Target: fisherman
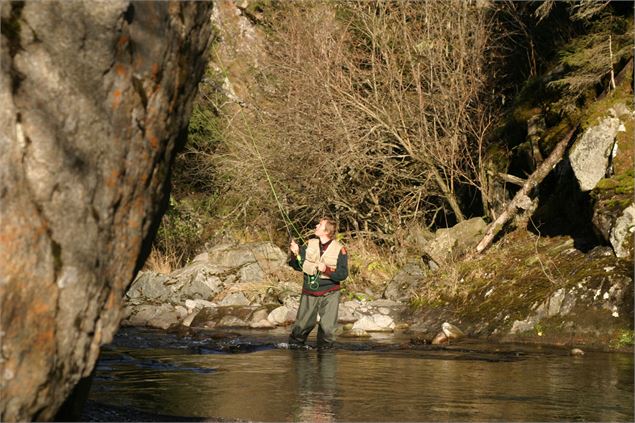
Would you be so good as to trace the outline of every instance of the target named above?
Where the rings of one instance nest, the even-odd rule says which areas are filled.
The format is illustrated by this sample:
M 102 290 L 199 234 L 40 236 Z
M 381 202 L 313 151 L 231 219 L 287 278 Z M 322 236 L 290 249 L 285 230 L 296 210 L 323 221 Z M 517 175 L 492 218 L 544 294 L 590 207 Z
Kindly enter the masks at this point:
M 347 251 L 335 238 L 337 226 L 334 220 L 325 216 L 319 220 L 314 232 L 316 238 L 311 239 L 301 247 L 292 239 L 289 250 L 294 254 L 289 263 L 295 270 L 303 272 L 303 288 L 295 323 L 290 334 L 289 341 L 290 346 L 295 347 L 303 346 L 309 334 L 316 324 L 318 314 L 320 318 L 317 336 L 317 345 L 319 349 L 327 349 L 333 346 L 337 322 L 340 293 L 340 284 L 348 275 Z

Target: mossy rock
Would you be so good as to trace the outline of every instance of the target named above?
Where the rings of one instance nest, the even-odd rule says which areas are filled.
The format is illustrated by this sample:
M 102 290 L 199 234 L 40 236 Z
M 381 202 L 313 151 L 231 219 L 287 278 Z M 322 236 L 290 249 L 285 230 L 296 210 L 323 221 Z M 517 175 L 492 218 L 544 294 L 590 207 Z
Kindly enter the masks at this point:
M 627 327 L 633 316 L 632 303 L 632 264 L 627 260 L 618 259 L 613 255 L 587 255 L 576 249 L 573 239 L 565 236 L 551 237 L 539 237 L 523 230 L 519 230 L 507 235 L 483 255 L 472 257 L 455 264 L 454 268 L 447 271 L 434 273 L 434 281 L 426 279 L 421 283 L 418 294 L 419 305 L 418 310 L 428 310 L 427 319 L 434 324 L 429 315 L 432 309 L 453 310 L 451 317 L 462 324 L 472 336 L 505 337 L 516 320 L 523 321 L 534 314 L 536 309 L 561 288 L 569 293 L 578 291 L 581 298 L 576 298 L 575 314 L 550 318 L 540 323 L 553 339 L 530 333 L 522 334 L 514 338 L 521 340 L 525 338 L 527 342 L 554 343 L 577 336 L 585 344 L 609 345 L 612 331 Z M 613 317 L 611 310 L 604 310 L 598 299 L 589 294 L 598 290 L 606 291 L 617 282 L 623 287 L 624 304 L 620 306 L 620 318 Z M 422 302 L 426 298 L 444 299 L 436 308 Z M 594 332 L 593 322 L 597 323 L 598 334 Z

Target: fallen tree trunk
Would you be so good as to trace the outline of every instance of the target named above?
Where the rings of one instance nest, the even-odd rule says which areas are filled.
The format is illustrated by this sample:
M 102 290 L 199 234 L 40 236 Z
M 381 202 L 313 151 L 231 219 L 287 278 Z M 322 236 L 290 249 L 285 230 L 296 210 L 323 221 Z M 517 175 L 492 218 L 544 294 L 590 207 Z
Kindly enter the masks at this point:
M 90 375 L 102 345 L 109 342 L 118 328 L 124 292 L 144 261 L 169 197 L 169 174 L 176 150 L 184 143 L 188 121 L 198 83 L 204 71 L 211 30 L 211 2 L 155 2 L 115 0 L 105 2 L 33 1 L 0 3 L 0 326 L 0 421 L 51 421 L 77 381 Z
M 571 139 L 577 129 L 577 125 L 558 143 L 549 156 L 526 181 L 520 190 L 501 214 L 494 222 L 490 224 L 485 235 L 476 248 L 477 252 L 480 253 L 490 246 L 494 238 L 517 213 L 521 210 L 526 210 L 532 207 L 532 201 L 531 197 L 535 196 L 535 189 L 550 172 L 561 160 Z

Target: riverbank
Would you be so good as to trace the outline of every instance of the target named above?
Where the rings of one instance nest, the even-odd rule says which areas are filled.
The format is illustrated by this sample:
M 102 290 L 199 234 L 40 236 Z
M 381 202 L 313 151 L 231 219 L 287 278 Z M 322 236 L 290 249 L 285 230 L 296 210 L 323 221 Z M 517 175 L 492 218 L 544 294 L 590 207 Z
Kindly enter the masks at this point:
M 368 263 L 357 256 L 354 248 L 350 248 L 351 280 L 344 282 L 339 313 L 340 337 L 365 339 L 375 333 L 405 332 L 415 343 L 444 343 L 443 324 L 448 323 L 458 328 L 462 337 L 490 342 L 539 344 L 604 351 L 633 351 L 633 269 L 630 260 L 617 257 L 606 247 L 597 247 L 584 252 L 576 247 L 576 240 L 566 236 L 541 237 L 525 231 L 518 231 L 508 235 L 482 255 L 467 254 L 459 259 L 433 266 L 416 256 L 391 274 L 375 260 Z M 145 271 L 139 275 L 126 294 L 124 326 L 147 326 L 185 333 L 190 330 L 248 328 L 266 331 L 288 326 L 295 320 L 301 288 L 298 274 L 286 266 L 286 254 L 276 246 L 268 242 L 245 243 L 226 241 L 210 247 L 185 267 L 166 274 Z

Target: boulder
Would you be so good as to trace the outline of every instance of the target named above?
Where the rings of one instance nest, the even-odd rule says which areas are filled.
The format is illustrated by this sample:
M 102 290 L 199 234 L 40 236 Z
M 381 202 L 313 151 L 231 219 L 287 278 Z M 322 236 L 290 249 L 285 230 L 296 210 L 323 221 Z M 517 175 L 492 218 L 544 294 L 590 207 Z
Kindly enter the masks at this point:
M 481 217 L 476 217 L 459 223 L 450 228 L 440 229 L 435 233 L 434 239 L 428 242 L 424 248 L 424 252 L 430 257 L 439 265 L 446 265 L 454 259 L 456 259 L 478 244 L 487 229 L 487 225 Z
M 251 323 L 261 322 L 262 320 L 266 320 L 269 314 L 268 310 L 265 308 L 260 308 L 253 313 L 250 319 Z
M 460 329 L 456 326 L 450 323 L 446 322 L 445 321 L 442 325 L 442 331 L 444 334 L 448 339 L 448 340 L 457 339 L 464 337 L 465 335 L 461 329 Z
M 232 292 L 226 296 L 220 301 L 219 306 L 243 306 L 250 305 L 250 301 L 247 298 L 244 293 L 240 292 Z
M 2 30 L 0 48 L 0 292 L 2 340 L 2 394 L 0 398 L 0 421 L 51 421 L 77 382 L 91 374 L 102 344 L 109 343 L 119 326 L 124 292 L 145 261 L 169 196 L 169 174 L 177 150 L 183 145 L 197 85 L 204 71 L 211 31 L 211 2 L 137 2 L 121 0 L 104 2 L 29 1 L 0 3 Z M 79 418 L 59 415 L 60 419 Z
M 354 309 L 345 305 L 344 303 L 340 303 L 338 307 L 338 322 L 343 323 L 351 323 L 356 321 L 357 317 L 355 316 Z
M 211 328 L 216 326 L 216 322 L 221 318 L 221 313 L 218 307 L 206 307 L 196 312 L 195 311 L 195 316 L 191 319 L 189 326 L 192 327 L 204 327 Z
M 297 310 L 290 309 L 289 307 L 283 305 L 271 311 L 268 316 L 267 320 L 274 325 L 283 325 L 295 321 L 295 317 L 297 313 Z
M 550 297 L 538 305 L 534 305 L 534 312 L 525 319 L 514 321 L 510 330 L 509 334 L 517 334 L 533 330 L 537 323 L 543 320 L 556 316 L 565 316 L 570 312 L 575 305 L 576 300 L 576 296 L 571 293 L 566 291 L 565 288 L 560 288 L 553 293 Z
M 174 285 L 174 290 L 178 292 L 179 301 L 183 301 L 186 299 L 201 299 L 210 301 L 223 291 L 227 284 L 227 277 L 231 270 L 227 268 L 218 266 L 207 262 L 195 261 L 180 269 L 176 270 L 169 275 L 171 279 L 169 283 Z
M 209 262 L 222 267 L 233 268 L 239 268 L 240 276 L 240 282 L 248 282 L 261 281 L 265 274 L 273 272 L 286 265 L 287 256 L 281 249 L 269 242 L 257 242 L 244 244 L 225 243 L 212 247 L 207 252 L 207 256 L 202 257 Z
M 225 315 L 227 316 L 223 316 L 217 324 L 217 327 L 244 327 L 249 325 L 243 320 L 235 316 L 231 315 Z
M 218 305 L 217 304 L 206 300 L 198 299 L 187 299 L 185 302 L 185 307 L 190 311 L 197 309 L 201 309 L 205 307 L 215 307 Z
M 635 230 L 635 204 L 632 204 L 624 210 L 621 216 L 617 218 L 613 227 L 611 228 L 609 240 L 617 257 L 626 258 L 633 254 L 633 233 Z
M 122 321 L 123 325 L 155 327 L 155 328 L 166 329 L 179 322 L 180 318 L 179 314 L 175 308 L 168 304 L 163 304 L 159 305 L 143 305 L 136 308 L 126 319 Z
M 395 323 L 391 317 L 379 314 L 368 316 L 363 316 L 362 318 L 355 322 L 351 330 L 363 330 L 367 332 L 374 332 L 393 331 L 395 327 Z
M 448 343 L 449 341 L 448 337 L 447 337 L 443 331 L 442 331 L 438 333 L 437 334 L 432 340 L 431 343 L 434 345 L 439 345 Z
M 174 292 L 173 286 L 169 284 L 170 279 L 168 276 L 153 272 L 139 272 L 138 276 L 131 285 L 126 294 L 126 298 L 142 301 L 143 303 L 168 302 L 171 298 Z
M 275 325 L 265 318 L 258 321 L 252 321 L 249 325 L 249 327 L 257 329 L 270 329 L 275 327 Z
M 569 155 L 570 163 L 581 190 L 583 192 L 592 190 L 605 175 L 607 171 L 615 142 L 615 138 L 621 125 L 620 119 L 613 117 L 606 117 L 599 122 L 598 125 L 588 128 L 584 133 L 575 143 L 570 150 Z
M 415 292 L 415 290 L 419 285 L 420 280 L 426 275 L 419 263 L 411 262 L 405 265 L 386 286 L 382 296 L 386 299 L 394 301 L 407 302 Z
M 359 338 L 366 338 L 371 336 L 367 331 L 358 327 L 359 328 L 352 328 L 348 331 L 344 331 L 341 335 L 342 337 Z

